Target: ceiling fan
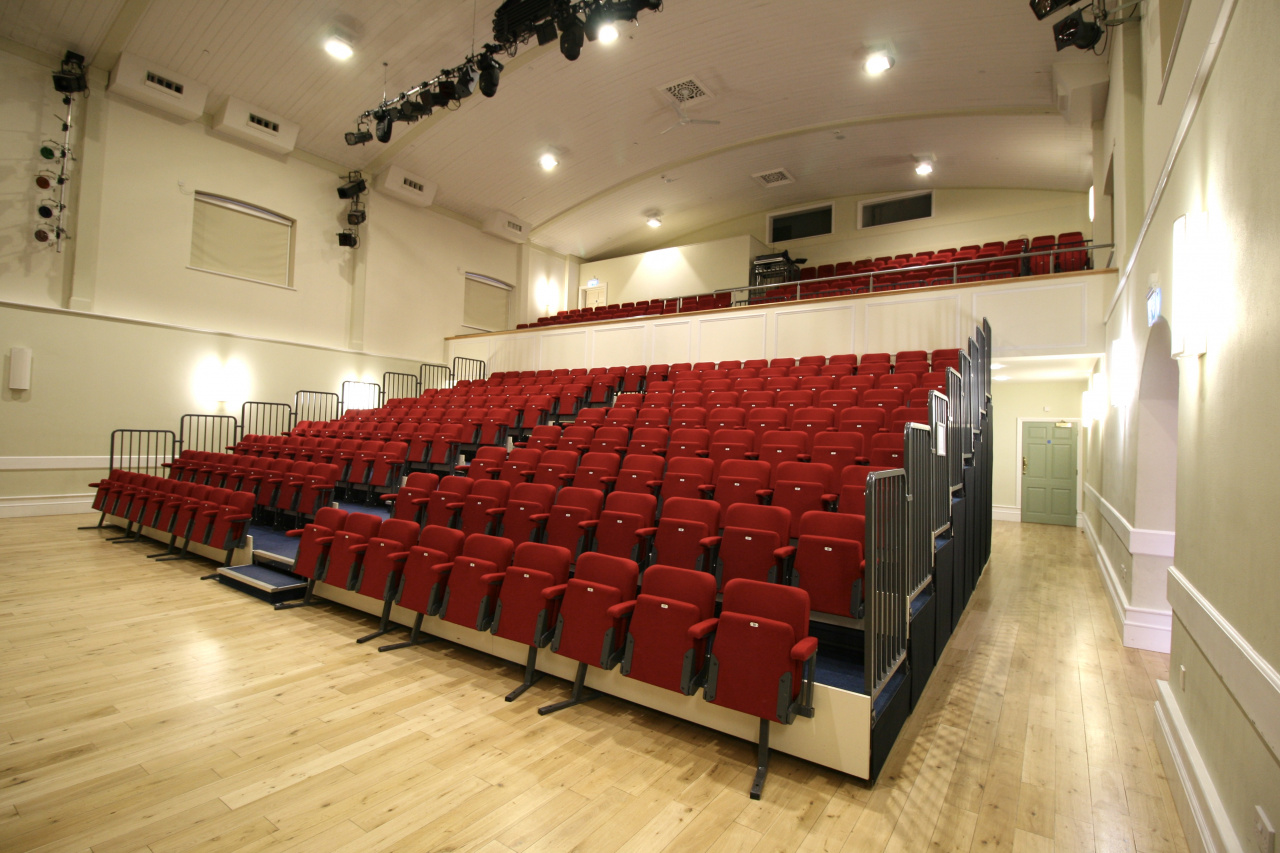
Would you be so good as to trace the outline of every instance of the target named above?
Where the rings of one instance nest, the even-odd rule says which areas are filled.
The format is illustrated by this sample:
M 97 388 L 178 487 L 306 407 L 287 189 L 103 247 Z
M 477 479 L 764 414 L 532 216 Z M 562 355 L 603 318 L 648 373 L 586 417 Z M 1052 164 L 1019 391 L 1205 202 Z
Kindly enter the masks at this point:
M 661 131 L 660 136 L 676 128 L 694 124 L 707 125 L 719 125 L 721 122 L 717 120 L 695 118 L 687 116 L 678 102 L 670 102 L 670 105 L 677 114 L 679 118 L 677 122 Z

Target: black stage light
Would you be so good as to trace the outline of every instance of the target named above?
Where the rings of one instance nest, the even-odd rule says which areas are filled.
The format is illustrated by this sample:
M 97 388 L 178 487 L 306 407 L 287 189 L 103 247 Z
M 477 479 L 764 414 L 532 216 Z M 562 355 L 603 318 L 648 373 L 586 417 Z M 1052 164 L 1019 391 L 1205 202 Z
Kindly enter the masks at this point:
M 1079 10 L 1065 17 L 1053 27 L 1056 46 L 1058 51 L 1072 46 L 1084 50 L 1092 49 L 1102 37 L 1103 31 L 1096 23 L 1083 20 L 1083 10 Z
M 38 228 L 33 235 L 37 242 L 46 243 L 52 240 L 60 239 L 66 236 L 67 232 L 61 228 L 53 228 L 52 230 L 44 228 Z
M 560 50 L 563 56 L 570 61 L 574 61 L 579 58 L 583 46 L 585 34 L 583 23 L 578 17 L 574 16 L 561 22 Z
M 1042 20 L 1061 9 L 1078 3 L 1081 0 L 1030 0 L 1030 7 L 1038 20 Z
M 556 24 L 553 19 L 549 18 L 536 25 L 535 32 L 539 47 L 548 44 L 556 40 L 558 34 Z
M 362 123 L 358 125 L 357 130 L 345 133 L 345 140 L 348 145 L 352 146 L 365 144 L 373 139 L 373 134 L 368 129 L 366 124 Z
M 44 190 L 48 190 L 55 185 L 62 185 L 67 179 L 51 172 L 41 172 L 35 176 L 35 182 L 38 188 Z
M 53 82 L 55 90 L 64 94 L 73 94 L 85 91 L 88 87 L 84 67 L 84 57 L 72 51 L 67 51 L 62 61 L 60 70 L 53 72 Z
M 48 219 L 54 218 L 65 207 L 52 200 L 47 200 L 38 205 L 37 212 L 41 218 Z
M 351 206 L 347 215 L 347 222 L 349 225 L 356 226 L 363 224 L 366 219 L 366 211 L 363 204 L 357 201 L 353 201 Z
M 50 160 L 61 159 L 67 156 L 68 150 L 56 142 L 48 141 L 43 144 L 39 150 L 39 154 L 43 159 Z
M 367 191 L 367 184 L 359 172 L 354 172 L 349 175 L 347 183 L 336 190 L 339 198 L 345 200 L 351 200 L 356 198 Z
M 456 96 L 459 100 L 469 97 L 474 93 L 476 81 L 475 74 L 470 66 L 464 66 L 459 73 L 455 84 Z
M 477 67 L 479 71 L 478 87 L 485 97 L 494 97 L 497 90 L 503 65 L 497 60 L 488 54 L 483 54 L 477 60 Z
M 591 9 L 586 15 L 584 28 L 587 40 L 594 42 L 598 39 L 600 29 L 607 24 L 613 24 L 618 18 L 618 12 L 611 4 L 605 4 Z
M 430 115 L 432 110 L 430 105 L 419 100 L 405 99 L 399 106 L 399 116 L 401 120 L 411 123 L 426 115 Z
M 389 142 L 392 134 L 392 126 L 398 115 L 398 111 L 393 108 L 388 109 L 384 108 L 375 111 L 373 114 L 375 121 L 375 138 L 380 142 L 385 144 Z
M 357 248 L 359 243 L 358 236 L 354 231 L 347 229 L 337 234 L 339 246 L 347 248 Z

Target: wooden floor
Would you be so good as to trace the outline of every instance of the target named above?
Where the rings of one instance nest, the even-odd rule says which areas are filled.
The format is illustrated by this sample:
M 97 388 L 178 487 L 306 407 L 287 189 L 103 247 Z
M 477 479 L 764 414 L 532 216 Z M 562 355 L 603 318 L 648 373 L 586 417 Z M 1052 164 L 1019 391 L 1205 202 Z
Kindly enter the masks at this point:
M 611 698 L 542 718 L 533 707 L 565 697 L 566 684 L 546 678 L 515 704 L 502 701 L 518 677 L 515 667 L 445 643 L 381 654 L 352 642 L 373 620 L 332 606 L 282 612 L 198 576 L 208 565 L 146 561 L 143 546 L 107 544 L 103 533 L 75 530 L 88 516 L 0 520 L 0 850 L 6 851 L 403 851 L 658 851 L 1187 850 L 1152 738 L 1154 679 L 1166 677 L 1167 656 L 1122 649 L 1083 535 L 1074 529 L 997 522 L 993 560 L 927 690 L 875 786 L 776 753 L 762 802 L 748 800 L 755 746 Z

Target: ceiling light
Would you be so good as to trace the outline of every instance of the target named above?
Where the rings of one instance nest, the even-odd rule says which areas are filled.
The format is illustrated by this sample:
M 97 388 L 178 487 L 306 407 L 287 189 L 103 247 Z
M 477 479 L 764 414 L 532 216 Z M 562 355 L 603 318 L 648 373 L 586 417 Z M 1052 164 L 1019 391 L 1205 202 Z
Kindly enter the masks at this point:
M 1079 10 L 1063 18 L 1054 25 L 1053 29 L 1057 50 L 1060 51 L 1071 46 L 1084 50 L 1092 49 L 1102 37 L 1103 31 L 1096 23 L 1083 20 L 1083 10 Z
M 923 177 L 932 174 L 934 169 L 933 160 L 925 158 L 927 159 L 919 159 L 916 164 L 915 169 L 916 174 Z
M 657 228 L 661 226 L 661 220 L 658 215 L 654 214 L 655 215 L 649 215 L 645 222 L 650 228 Z
M 609 44 L 615 42 L 619 37 L 619 33 L 615 24 L 611 23 L 605 23 L 598 29 L 597 36 L 600 42 L 604 44 Z
M 866 59 L 864 64 L 864 68 L 867 73 L 873 76 L 877 76 L 892 68 L 895 63 L 895 58 L 886 51 L 877 51 L 870 54 Z
M 350 43 L 345 39 L 336 35 L 328 38 L 324 44 L 325 51 L 332 57 L 343 62 L 349 59 L 353 56 L 353 49 Z
M 1063 8 L 1074 4 L 1080 2 L 1080 0 L 1030 0 L 1030 7 L 1038 19 L 1042 20 Z
M 476 64 L 479 71 L 478 87 L 485 97 L 494 97 L 500 81 L 500 74 L 503 69 L 503 65 L 490 55 L 486 53 L 479 57 Z
M 555 155 L 550 152 L 548 152 L 541 155 L 539 159 L 539 163 L 542 169 L 546 171 L 552 171 L 558 166 L 559 162 Z

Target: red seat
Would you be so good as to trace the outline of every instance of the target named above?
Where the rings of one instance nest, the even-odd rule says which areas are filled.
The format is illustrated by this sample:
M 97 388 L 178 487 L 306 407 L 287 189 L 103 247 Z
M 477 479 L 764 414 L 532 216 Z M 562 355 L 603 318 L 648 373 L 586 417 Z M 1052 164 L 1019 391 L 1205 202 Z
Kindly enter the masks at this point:
M 679 457 L 669 460 L 659 488 L 659 497 L 664 501 L 673 498 L 701 499 L 700 487 L 713 481 L 714 464 L 710 459 L 695 457 Z
M 670 438 L 668 429 L 654 427 L 636 428 L 632 433 L 630 441 L 626 446 L 626 453 L 630 455 L 634 454 L 665 455 Z
M 713 622 L 716 600 L 716 583 L 709 574 L 670 566 L 654 565 L 645 571 L 631 617 L 621 667 L 623 675 L 691 696 L 705 680 L 706 639 Z
M 661 482 L 666 464 L 665 460 L 662 456 L 628 453 L 622 461 L 614 487 L 614 492 L 622 492 L 644 494 L 653 494 L 656 488 Z
M 412 553 L 405 566 L 405 583 L 399 599 L 400 605 L 421 615 L 439 615 L 444 605 L 447 591 L 455 571 L 468 580 L 460 581 L 460 586 L 466 586 L 473 575 L 501 572 L 509 565 L 514 546 L 508 539 L 480 534 L 474 534 L 465 538 L 461 552 L 450 561 L 426 564 L 425 560 L 415 560 Z M 416 619 L 411 643 L 416 641 L 421 621 Z M 414 566 L 410 572 L 410 561 Z
M 734 578 L 747 578 L 774 583 L 784 579 L 788 555 L 787 549 L 790 541 L 791 513 L 784 507 L 753 505 L 741 503 L 730 507 L 726 513 L 723 533 L 711 543 L 716 553 L 715 570 L 717 586 L 722 588 L 727 581 Z
M 497 447 L 483 446 L 478 448 L 469 463 L 457 466 L 456 471 L 475 480 L 485 480 L 495 476 L 509 456 L 505 447 Z
M 480 480 L 474 484 L 470 491 L 462 500 L 458 511 L 456 527 L 467 535 L 477 533 L 492 534 L 502 513 L 493 510 L 504 510 L 510 495 L 511 487 L 509 483 L 499 480 Z
M 850 514 L 810 511 L 801 516 L 799 528 L 800 532 L 792 567 L 790 583 L 803 589 L 809 594 L 813 610 L 860 619 L 863 611 L 863 596 L 865 520 L 863 516 Z
M 498 595 L 490 630 L 496 636 L 527 645 L 529 649 L 524 682 L 505 698 L 512 702 L 540 677 L 536 669 L 537 650 L 551 642 L 559 611 L 560 597 L 548 592 L 568 583 L 571 557 L 567 549 L 539 543 L 525 542 L 515 547 L 512 565 L 507 568 Z
M 771 471 L 769 463 L 761 460 L 726 460 L 721 466 L 712 486 L 703 487 L 700 491 L 705 497 L 712 497 L 720 508 L 720 514 L 717 522 L 718 526 L 729 508 L 736 503 L 758 504 L 760 495 L 768 488 Z
M 300 529 L 287 531 L 285 535 L 299 539 L 299 545 L 295 557 L 292 572 L 307 579 L 307 588 L 301 604 L 310 604 L 315 582 L 323 577 L 335 535 L 344 525 L 348 516 L 347 511 L 331 507 L 323 507 L 317 512 L 315 521 Z M 299 603 L 276 604 L 276 610 L 299 605 Z
M 835 473 L 830 465 L 810 462 L 782 462 L 774 469 L 771 482 L 771 506 L 787 508 L 791 515 L 790 538 L 799 536 L 799 521 L 802 514 L 809 511 L 822 511 L 835 504 L 838 499 Z
M 509 483 L 513 487 L 530 481 L 543 453 L 540 448 L 522 448 L 516 447 L 510 451 L 506 459 L 498 468 L 497 478 Z
M 480 631 L 489 631 L 500 587 L 514 554 L 514 544 L 505 538 L 474 534 L 468 536 L 461 555 L 455 558 L 448 573 L 447 583 L 440 604 L 439 615 L 441 619 Z
M 865 517 L 865 502 L 866 480 L 869 474 L 879 471 L 892 470 L 888 467 L 856 465 L 846 467 L 842 474 L 842 482 L 838 507 L 838 511 L 842 514 L 851 514 Z
M 611 489 L 617 478 L 620 464 L 620 456 L 614 452 L 593 452 L 584 453 L 574 475 L 572 486 L 579 488 L 591 489 L 605 492 Z
M 452 526 L 456 511 L 461 507 L 462 501 L 475 485 L 475 481 L 469 477 L 453 476 L 446 476 L 439 483 L 434 491 L 427 495 L 423 517 L 426 524 L 448 527 Z
M 603 502 L 603 494 L 600 490 L 570 486 L 561 490 L 549 512 L 545 525 L 544 542 L 567 548 L 574 557 L 581 553 L 586 531 L 583 522 L 598 520 Z
M 655 529 L 644 531 L 644 535 L 651 535 L 653 540 L 649 562 L 675 566 L 693 570 L 701 570 L 709 543 L 703 542 L 717 533 L 720 510 L 719 505 L 711 501 L 680 497 L 664 498 L 662 514 Z
M 335 531 L 329 554 L 329 558 L 323 576 L 317 579 L 340 589 L 351 589 L 358 577 L 362 560 L 370 539 L 376 536 L 383 519 L 379 516 L 362 513 L 352 513 L 347 518 L 341 530 Z
M 585 528 L 592 532 L 590 550 L 600 553 L 627 558 L 642 563 L 647 556 L 649 537 L 638 533 L 654 527 L 658 500 L 650 493 L 613 492 L 606 498 L 603 511 L 596 520 L 584 522 Z
M 501 518 L 501 534 L 518 545 L 535 539 L 542 530 L 556 497 L 556 487 L 550 484 L 520 483 L 513 487 L 503 513 L 494 513 Z
M 409 555 L 409 549 L 415 545 L 422 531 L 415 522 L 398 519 L 386 519 L 379 527 L 375 536 L 369 538 L 361 560 L 358 575 L 352 578 L 350 585 L 357 593 L 377 600 L 383 603 L 379 627 L 374 633 L 360 638 L 358 642 L 362 643 L 387 633 L 390 626 L 390 613 L 394 594 L 400 587 L 403 566 Z
M 839 483 L 842 470 L 847 466 L 866 462 L 864 451 L 864 442 L 862 433 L 848 432 L 831 432 L 821 434 L 815 437 L 811 450 L 810 458 L 812 462 L 828 464 L 835 473 Z

